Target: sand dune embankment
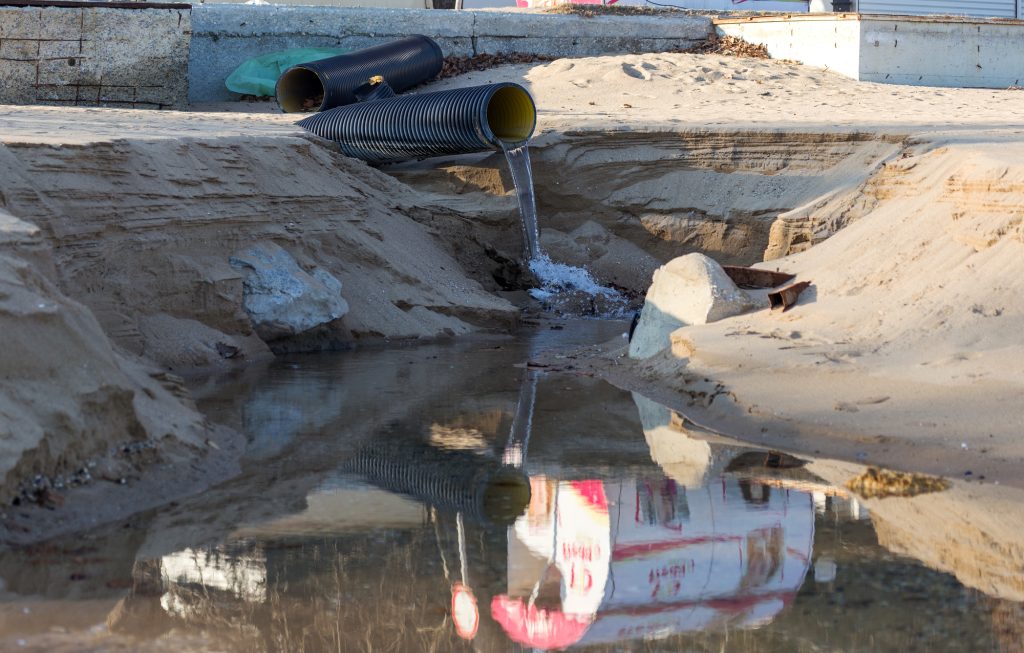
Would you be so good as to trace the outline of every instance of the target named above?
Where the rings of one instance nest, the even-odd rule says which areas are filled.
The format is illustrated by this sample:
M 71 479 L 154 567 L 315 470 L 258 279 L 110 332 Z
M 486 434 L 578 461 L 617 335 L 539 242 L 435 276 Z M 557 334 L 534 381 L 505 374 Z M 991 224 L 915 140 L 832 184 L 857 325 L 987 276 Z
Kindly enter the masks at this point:
M 308 140 L 292 126 L 254 125 L 250 136 L 242 119 L 229 126 L 222 117 L 140 112 L 11 108 L 13 129 L 0 142 L 0 207 L 4 208 L 3 261 L 0 266 L 5 342 L 0 439 L 0 497 L 8 499 L 25 476 L 71 473 L 119 442 L 149 441 L 205 451 L 209 428 L 174 373 L 248 362 L 270 355 L 270 349 L 311 349 L 393 339 L 450 337 L 484 329 L 506 330 L 517 321 L 517 309 L 469 277 L 456 257 L 457 248 L 435 236 L 442 223 L 468 258 L 484 248 L 477 234 L 457 212 L 441 207 L 435 211 L 410 189 L 360 162 L 340 156 L 327 143 Z M 244 306 L 243 271 L 230 264 L 231 257 L 256 245 L 283 248 L 304 270 L 323 269 L 340 281 L 349 310 L 343 317 L 287 339 L 264 342 L 256 334 Z M 62 128 L 82 120 L 62 138 L 51 120 L 62 116 Z M 430 216 L 421 225 L 410 214 Z M 133 130 L 126 113 L 139 119 Z M 23 122 L 28 112 L 38 120 Z
M 781 268 L 813 283 L 798 305 L 784 313 L 763 310 L 705 325 L 683 327 L 672 334 L 673 347 L 635 366 L 619 381 L 675 406 L 697 420 L 735 435 L 783 448 L 953 476 L 1021 485 L 1020 466 L 1024 451 L 1019 435 L 1024 416 L 1019 399 L 1024 389 L 1024 352 L 1018 335 L 1024 307 L 1019 298 L 1024 290 L 1024 214 L 1021 209 L 1024 187 L 1024 143 L 951 139 L 944 142 L 919 143 L 876 173 L 876 179 L 847 197 L 826 202 L 821 211 L 830 216 L 842 202 L 873 206 L 863 216 L 807 251 L 761 264 L 772 269 Z
M 404 206 L 417 203 L 406 188 L 361 163 L 346 158 L 317 143 L 300 138 L 199 137 L 151 142 L 132 139 L 58 147 L 32 143 L 7 143 L 0 152 L 0 171 L 8 210 L 37 224 L 52 242 L 61 288 L 91 308 L 114 341 L 134 353 L 149 357 L 156 350 L 158 362 L 171 367 L 197 367 L 196 356 L 181 365 L 156 344 L 145 317 L 163 314 L 179 320 L 193 320 L 224 334 L 223 341 L 246 355 L 257 355 L 267 347 L 253 338 L 249 318 L 242 309 L 242 274 L 230 266 L 229 258 L 241 249 L 268 240 L 286 249 L 303 268 L 323 267 L 340 280 L 351 311 L 337 324 L 326 325 L 316 336 L 326 340 L 349 341 L 367 337 L 404 338 L 463 334 L 481 326 L 505 326 L 515 321 L 515 309 L 465 277 L 459 265 L 426 229 L 402 213 Z M 197 342 L 194 348 L 208 350 L 211 364 L 218 358 L 208 342 Z
M 73 474 L 90 459 L 106 454 L 113 447 L 149 440 L 157 442 L 167 438 L 174 442 L 164 453 L 170 458 L 181 457 L 182 450 L 205 451 L 212 428 L 197 410 L 181 383 L 114 347 L 89 309 L 59 290 L 49 245 L 39 229 L 0 210 L 0 331 L 5 335 L 0 360 L 0 496 L 8 498 L 18 492 L 18 484 L 36 474 Z M 123 459 L 125 474 L 131 469 Z

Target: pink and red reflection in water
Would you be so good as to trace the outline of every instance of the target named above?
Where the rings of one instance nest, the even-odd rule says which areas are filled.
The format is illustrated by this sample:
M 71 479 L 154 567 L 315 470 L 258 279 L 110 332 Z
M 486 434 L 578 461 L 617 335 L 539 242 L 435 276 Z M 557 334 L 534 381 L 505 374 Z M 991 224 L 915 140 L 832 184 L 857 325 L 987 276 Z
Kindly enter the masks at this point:
M 743 478 L 725 477 L 707 487 L 687 488 L 669 479 L 558 481 L 541 475 L 530 478 L 532 494 L 528 510 L 508 530 L 507 591 L 491 599 L 490 614 L 512 640 L 522 645 L 545 650 L 663 636 L 718 627 L 743 628 L 766 624 L 793 600 L 807 573 L 814 538 L 814 504 L 810 493 L 753 485 Z

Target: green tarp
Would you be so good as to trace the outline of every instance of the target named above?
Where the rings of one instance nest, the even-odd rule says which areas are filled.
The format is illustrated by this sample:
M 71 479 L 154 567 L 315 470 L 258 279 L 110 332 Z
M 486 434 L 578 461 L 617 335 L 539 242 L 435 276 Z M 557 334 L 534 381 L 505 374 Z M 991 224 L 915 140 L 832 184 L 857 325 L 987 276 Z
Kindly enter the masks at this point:
M 323 59 L 345 53 L 347 49 L 329 48 L 298 48 L 269 54 L 247 60 L 232 72 L 224 82 L 229 91 L 242 94 L 258 96 L 274 96 L 276 83 L 281 74 L 290 67 L 297 64 Z

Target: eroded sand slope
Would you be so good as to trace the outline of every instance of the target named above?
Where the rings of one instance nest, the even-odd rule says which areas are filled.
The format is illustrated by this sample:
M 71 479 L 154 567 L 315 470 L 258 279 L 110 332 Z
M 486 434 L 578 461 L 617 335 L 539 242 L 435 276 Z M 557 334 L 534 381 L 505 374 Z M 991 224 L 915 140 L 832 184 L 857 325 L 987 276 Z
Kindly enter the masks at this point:
M 9 132 L 0 148 L 0 206 L 6 209 L 4 241 L 12 256 L 0 265 L 5 336 L 2 445 L 0 495 L 8 496 L 25 475 L 67 473 L 118 442 L 171 439 L 168 443 L 204 447 L 207 427 L 177 378 L 164 373 L 249 362 L 270 354 L 270 348 L 311 349 L 390 339 L 449 337 L 483 329 L 505 330 L 517 321 L 517 309 L 467 276 L 447 245 L 409 215 L 420 210 L 459 234 L 459 214 L 443 208 L 431 213 L 408 188 L 362 163 L 338 155 L 328 143 L 311 141 L 290 127 L 253 136 L 221 130 L 222 121 L 214 115 L 196 129 L 192 115 L 160 114 L 159 118 L 178 125 L 159 138 L 157 125 L 118 135 L 125 112 L 80 112 L 81 118 L 102 123 L 59 146 L 49 142 L 54 133 Z M 243 272 L 228 262 L 235 253 L 261 243 L 282 247 L 305 269 L 322 268 L 341 281 L 348 314 L 288 340 L 265 343 L 257 337 L 243 301 Z M 34 110 L 45 120 L 51 110 Z

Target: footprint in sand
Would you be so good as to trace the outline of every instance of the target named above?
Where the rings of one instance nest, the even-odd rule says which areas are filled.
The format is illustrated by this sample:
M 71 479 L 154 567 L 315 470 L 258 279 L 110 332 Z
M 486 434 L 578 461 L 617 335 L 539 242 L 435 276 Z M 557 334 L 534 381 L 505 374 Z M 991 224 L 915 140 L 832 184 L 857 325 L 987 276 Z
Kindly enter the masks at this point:
M 643 80 L 649 80 L 651 77 L 650 73 L 646 70 L 642 70 L 631 64 L 627 63 L 622 63 L 622 70 L 626 75 Z

